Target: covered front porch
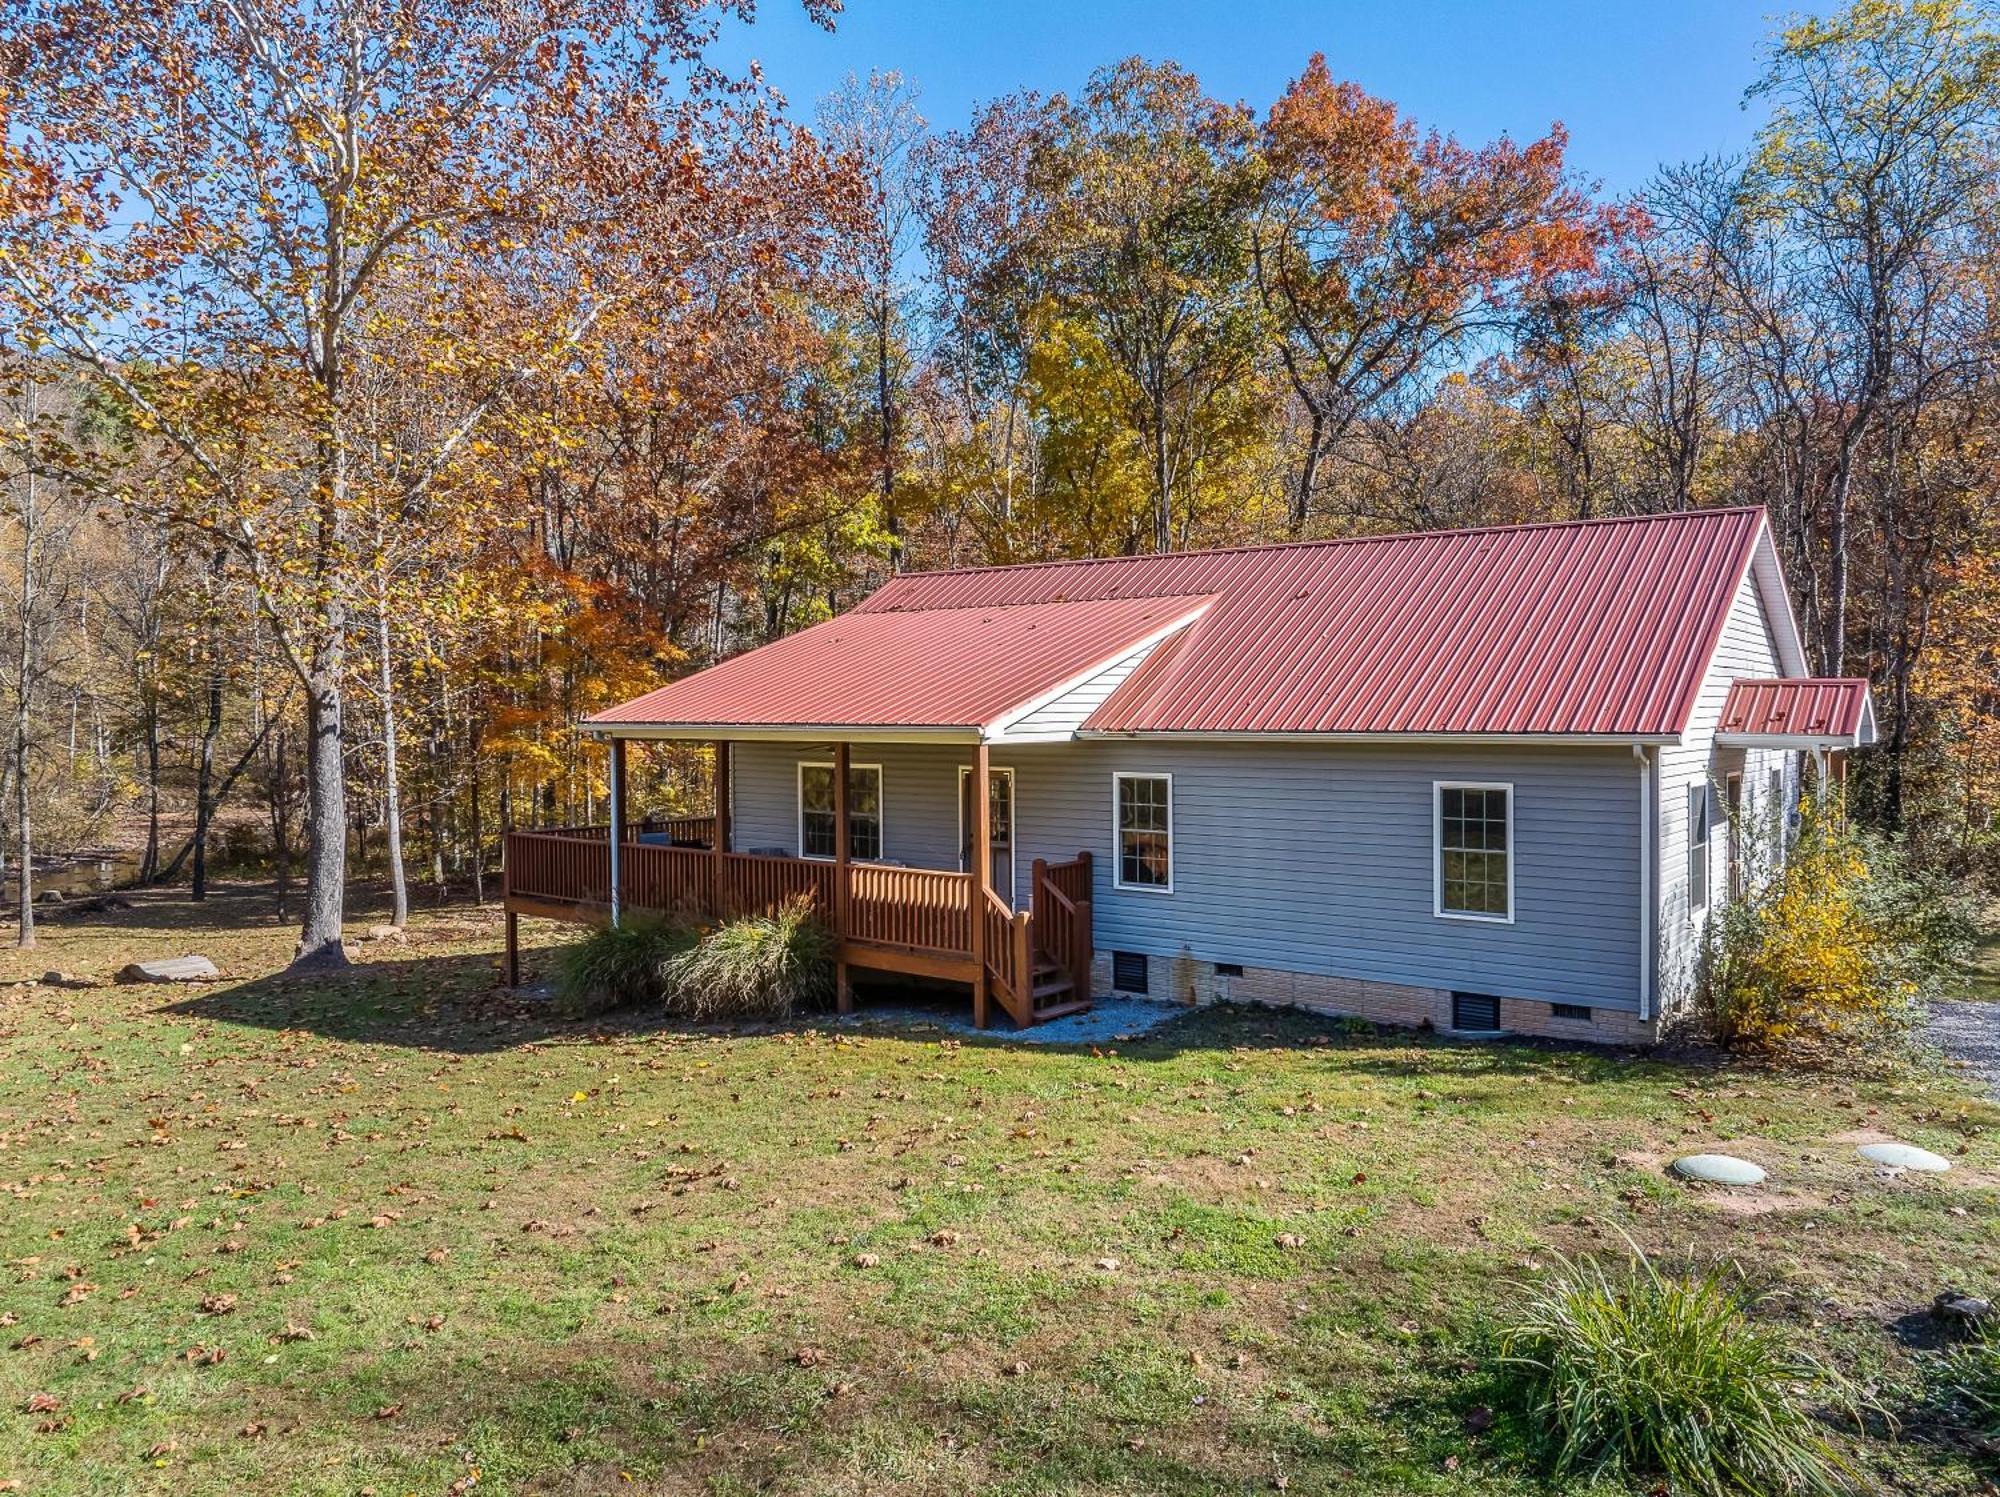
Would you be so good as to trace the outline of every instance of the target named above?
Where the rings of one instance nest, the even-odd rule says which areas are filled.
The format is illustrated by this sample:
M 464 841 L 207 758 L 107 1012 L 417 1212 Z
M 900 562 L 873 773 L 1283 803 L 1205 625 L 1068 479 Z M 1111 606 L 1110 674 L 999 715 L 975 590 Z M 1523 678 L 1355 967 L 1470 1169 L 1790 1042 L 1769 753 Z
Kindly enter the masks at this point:
M 610 822 L 602 825 L 508 832 L 505 839 L 506 980 L 519 982 L 518 922 L 521 915 L 613 924 L 635 910 L 712 921 L 768 912 L 796 897 L 809 898 L 836 938 L 838 1009 L 853 1011 L 853 969 L 907 974 L 969 986 L 975 1025 L 986 1027 L 994 1004 L 1020 1028 L 1088 1007 L 1092 958 L 1092 858 L 1087 851 L 1061 862 L 1037 858 L 1017 870 L 1012 859 L 1012 782 L 1007 771 L 994 771 L 984 741 L 973 746 L 957 813 L 963 828 L 962 868 L 911 867 L 855 854 L 857 823 L 865 849 L 867 808 L 853 806 L 854 741 L 828 743 L 827 806 L 815 830 L 827 856 L 805 856 L 774 848 L 737 851 L 732 838 L 730 740 L 714 741 L 710 813 L 666 818 L 628 818 L 628 736 L 610 734 Z M 970 793 L 970 785 L 989 785 L 988 795 Z

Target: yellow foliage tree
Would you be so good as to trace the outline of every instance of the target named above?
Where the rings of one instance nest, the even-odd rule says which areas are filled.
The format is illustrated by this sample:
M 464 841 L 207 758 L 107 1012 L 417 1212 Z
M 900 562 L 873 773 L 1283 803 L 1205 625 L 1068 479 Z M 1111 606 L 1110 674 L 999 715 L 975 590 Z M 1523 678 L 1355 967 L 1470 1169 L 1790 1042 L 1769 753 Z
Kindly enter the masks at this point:
M 1798 830 L 1785 858 L 1712 925 L 1705 986 L 1718 1036 L 1733 1048 L 1804 1061 L 1836 1059 L 1909 1032 L 1920 990 L 1905 932 L 1874 896 L 1871 860 L 1835 800 L 1822 805 L 1809 800 L 1801 808 Z

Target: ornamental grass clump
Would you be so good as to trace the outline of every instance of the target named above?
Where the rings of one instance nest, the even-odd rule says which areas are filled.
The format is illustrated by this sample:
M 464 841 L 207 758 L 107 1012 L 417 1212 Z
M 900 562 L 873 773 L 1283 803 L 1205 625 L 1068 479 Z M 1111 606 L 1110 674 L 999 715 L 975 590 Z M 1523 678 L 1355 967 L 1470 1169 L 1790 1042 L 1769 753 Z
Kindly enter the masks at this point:
M 834 994 L 834 955 L 832 938 L 807 897 L 786 903 L 773 915 L 735 919 L 702 938 L 693 948 L 675 956 L 662 968 L 667 1010 L 675 1016 L 698 1021 L 782 1019 L 801 1009 L 823 1006 Z
M 619 925 L 600 928 L 560 949 L 557 958 L 554 991 L 558 1008 L 573 1017 L 589 1017 L 620 1008 L 659 1002 L 666 990 L 662 974 L 665 964 L 688 944 L 687 933 L 659 919 L 627 914 Z
M 1937 1404 L 1948 1417 L 1972 1431 L 1981 1441 L 2000 1445 L 2000 1332 L 1988 1332 L 1974 1341 L 1951 1348 L 1938 1363 L 1935 1378 Z
M 1788 1350 L 1775 1331 L 1750 1320 L 1733 1275 L 1718 1263 L 1685 1279 L 1663 1273 L 1638 1251 L 1622 1270 L 1562 1261 L 1552 1279 L 1534 1289 L 1520 1319 L 1502 1335 L 1503 1366 L 1520 1391 L 1551 1477 L 1608 1476 L 1663 1482 L 1668 1490 L 1704 1497 L 1763 1497 L 1850 1492 L 1849 1470 L 1827 1443 L 1805 1400 L 1816 1389 L 1832 1389 L 1834 1381 L 1814 1360 Z

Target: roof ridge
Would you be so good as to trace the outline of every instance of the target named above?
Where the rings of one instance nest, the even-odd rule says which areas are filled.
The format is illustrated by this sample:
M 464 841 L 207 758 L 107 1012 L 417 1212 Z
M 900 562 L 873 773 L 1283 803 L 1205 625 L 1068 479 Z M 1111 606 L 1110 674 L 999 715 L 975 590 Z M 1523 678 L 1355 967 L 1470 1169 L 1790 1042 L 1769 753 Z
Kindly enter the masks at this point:
M 1766 513 L 1765 505 L 1747 504 L 1638 514 L 1401 531 L 1378 534 L 1258 543 L 1183 551 L 1130 553 L 1125 555 L 1073 557 L 900 572 L 878 587 L 877 594 L 906 579 L 925 579 L 1072 566 L 1098 565 L 1323 548 L 1447 536 L 1464 536 L 1595 527 L 1621 524 L 1681 522 L 1725 516 Z

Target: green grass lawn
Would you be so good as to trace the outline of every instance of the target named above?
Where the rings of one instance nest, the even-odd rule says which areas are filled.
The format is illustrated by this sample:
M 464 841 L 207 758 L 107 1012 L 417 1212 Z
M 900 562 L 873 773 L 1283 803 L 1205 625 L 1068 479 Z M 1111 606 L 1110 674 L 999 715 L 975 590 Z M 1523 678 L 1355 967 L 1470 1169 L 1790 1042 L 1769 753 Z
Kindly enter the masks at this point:
M 45 927 L 41 949 L 0 959 L 0 981 L 55 967 L 102 977 L 133 956 L 206 951 L 229 977 L 209 988 L 0 989 L 0 1482 L 24 1493 L 228 1492 L 1327 1493 L 1542 1492 L 1498 1390 L 1491 1329 L 1553 1254 L 1623 1253 L 1626 1238 L 1669 1260 L 1726 1253 L 1769 1298 L 1760 1313 L 1852 1378 L 1879 1410 L 1847 1446 L 1879 1490 L 1983 1491 L 1977 1458 L 1916 1413 L 1926 1357 L 1908 1335 L 1939 1288 L 2000 1289 L 2000 1111 L 1928 1071 L 1860 1081 L 1368 1034 L 1265 1010 L 1192 1014 L 1141 1042 L 1096 1052 L 824 1024 L 756 1034 L 689 1034 L 632 1022 L 572 1026 L 497 993 L 498 916 L 464 909 L 418 918 L 408 947 L 370 943 L 353 974 L 302 982 L 276 975 L 293 939 L 259 894 L 229 890 L 198 912 L 177 898 Z M 1728 1147 L 1772 1168 L 1775 1187 L 1749 1198 L 1701 1194 L 1665 1181 L 1662 1160 L 1705 1145 Z M 1878 1178 L 1853 1157 L 1853 1139 L 1878 1132 L 1924 1144 L 1959 1161 L 1944 1178 Z

